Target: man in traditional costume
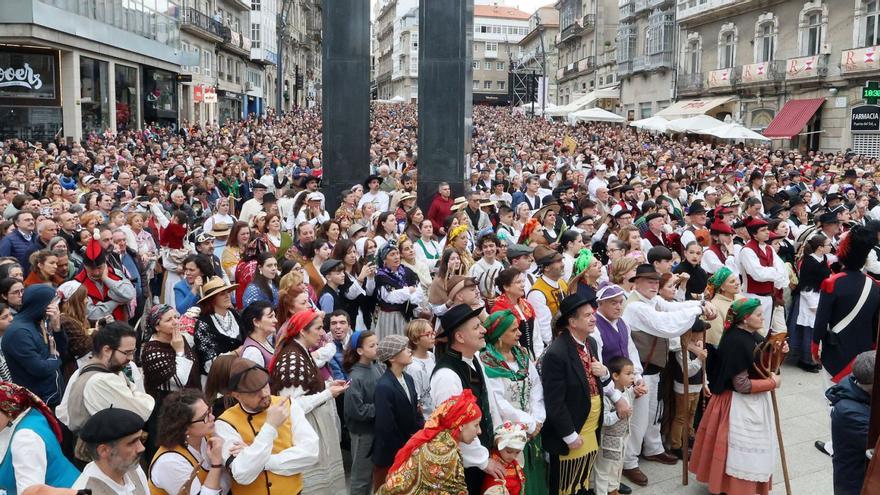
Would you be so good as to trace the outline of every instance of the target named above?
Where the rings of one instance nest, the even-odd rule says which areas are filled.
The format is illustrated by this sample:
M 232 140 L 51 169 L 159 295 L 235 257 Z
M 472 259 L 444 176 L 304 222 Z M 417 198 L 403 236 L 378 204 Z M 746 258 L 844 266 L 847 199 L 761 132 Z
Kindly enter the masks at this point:
M 710 358 L 709 385 L 712 396 L 700 423 L 688 469 L 696 475 L 697 480 L 708 484 L 709 491 L 714 494 L 723 493 L 730 495 L 767 495 L 772 487 L 772 474 L 775 469 L 777 442 L 770 391 L 778 387 L 782 380 L 772 372 L 767 377 L 753 378 L 757 346 L 765 341 L 760 332 L 764 328 L 762 302 L 755 298 L 734 301 L 727 314 L 724 333 L 717 350 Z M 781 350 L 787 352 L 787 343 Z
M 710 276 L 718 271 L 725 266 L 737 275 L 739 271 L 737 260 L 737 255 L 740 251 L 743 248 L 733 242 L 733 237 L 736 233 L 731 226 L 720 220 L 716 219 L 711 225 L 709 231 L 711 239 L 711 243 L 709 247 L 705 249 L 701 261 L 701 266 Z
M 97 412 L 87 421 L 80 432 L 80 437 L 85 451 L 91 459 L 73 485 L 72 489 L 76 490 L 89 489 L 93 495 L 149 495 L 148 484 L 144 471 L 139 464 L 140 458 L 145 449 L 140 439 L 146 422 L 138 415 L 125 409 L 111 407 Z
M 384 484 L 377 493 L 381 495 L 468 495 L 463 457 L 460 447 L 475 441 L 480 431 L 481 412 L 477 399 L 469 389 L 465 389 L 459 394 L 451 397 L 436 407 L 422 430 L 417 431 L 397 454 Z
M 542 348 L 548 346 L 552 338 L 552 322 L 558 313 L 560 304 L 564 295 L 568 293 L 568 285 L 562 278 L 564 271 L 564 264 L 563 257 L 560 253 L 545 246 L 538 246 L 534 252 L 535 261 L 541 271 L 541 276 L 535 281 L 527 295 L 527 299 L 534 309 L 536 314 L 535 323 L 537 334 L 544 344 Z M 536 350 L 539 356 L 540 351 Z
M 822 364 L 827 374 L 822 375 L 835 385 L 851 372 L 852 364 L 856 356 L 875 347 L 875 336 L 880 320 L 880 288 L 876 281 L 861 271 L 878 236 L 872 229 L 858 226 L 850 230 L 840 243 L 837 256 L 843 270 L 822 282 L 813 330 L 812 352 L 814 361 Z M 816 448 L 830 455 L 834 452 L 831 442 L 816 442 Z
M 87 304 L 87 318 L 93 325 L 97 320 L 111 316 L 116 321 L 127 322 L 130 314 L 130 304 L 135 300 L 136 290 L 130 281 L 119 274 L 107 264 L 106 253 L 97 239 L 92 238 L 88 243 L 83 258 L 83 270 L 74 278 L 85 286 L 88 295 Z
M 770 234 L 767 221 L 759 217 L 750 217 L 745 220 L 745 226 L 751 238 L 742 249 L 738 257 L 739 270 L 743 277 L 745 283 L 742 291 L 746 297 L 757 298 L 761 303 L 762 310 L 764 314 L 764 327 L 762 334 L 766 336 L 770 326 L 773 307 L 773 297 L 774 289 L 787 287 L 789 280 L 788 270 L 782 260 L 769 244 Z
M 598 452 L 602 410 L 602 380 L 610 379 L 607 369 L 599 362 L 597 346 L 591 335 L 595 330 L 595 300 L 580 294 L 573 294 L 563 299 L 560 308 L 560 315 L 555 327 L 559 334 L 542 357 L 542 382 L 545 394 L 545 407 L 549 413 L 542 432 L 543 446 L 550 455 L 549 484 L 551 494 L 572 495 L 586 493 L 589 487 L 590 474 Z
M 447 341 L 445 352 L 437 358 L 437 362 L 431 381 L 431 396 L 434 404 L 439 404 L 469 389 L 473 394 L 482 413 L 480 427 L 482 434 L 468 442 L 460 444 L 467 482 L 468 492 L 472 495 L 479 495 L 484 473 L 503 478 L 503 469 L 497 461 L 489 458 L 489 449 L 494 446 L 491 407 L 490 405 L 492 393 L 483 370 L 483 366 L 477 353 L 487 345 L 484 336 L 486 331 L 478 317 L 484 308 L 473 308 L 462 304 L 453 307 L 441 317 L 442 332 L 437 338 Z
M 224 439 L 223 457 L 232 477 L 232 489 L 236 494 L 297 495 L 303 492 L 302 470 L 318 462 L 318 436 L 306 420 L 304 411 L 296 401 L 270 394 L 269 376 L 265 369 L 245 358 L 236 358 L 230 366 L 228 380 L 228 395 L 238 401 L 236 405 L 226 410 L 216 421 L 216 434 Z M 246 445 L 235 455 L 230 454 L 230 448 L 237 443 Z
M 715 317 L 715 310 L 699 301 L 667 302 L 658 296 L 660 275 L 652 265 L 644 264 L 637 267 L 635 276 L 630 281 L 636 284 L 625 304 L 622 317 L 631 330 L 630 338 L 634 341 L 643 370 L 642 375 L 646 393 L 635 400 L 631 422 L 631 432 L 627 446 L 623 474 L 631 481 L 641 486 L 647 486 L 648 478 L 638 467 L 638 457 L 641 453 L 646 460 L 673 465 L 678 461 L 675 456 L 665 451 L 661 436 L 661 413 L 660 384 L 667 362 L 671 340 L 676 339 L 689 330 L 698 316 L 703 315 L 710 320 Z

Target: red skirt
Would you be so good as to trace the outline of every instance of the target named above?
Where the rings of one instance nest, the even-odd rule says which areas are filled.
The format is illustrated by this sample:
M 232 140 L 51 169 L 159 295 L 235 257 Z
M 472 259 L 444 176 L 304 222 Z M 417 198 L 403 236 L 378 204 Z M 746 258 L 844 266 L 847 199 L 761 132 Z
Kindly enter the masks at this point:
M 725 493 L 729 495 L 768 495 L 772 486 L 772 478 L 766 482 L 758 482 L 739 479 L 726 474 L 729 427 L 729 416 L 733 391 L 727 390 L 721 394 L 712 396 L 700 422 L 689 464 L 689 471 L 695 475 L 697 480 L 708 485 L 709 491 L 714 494 Z

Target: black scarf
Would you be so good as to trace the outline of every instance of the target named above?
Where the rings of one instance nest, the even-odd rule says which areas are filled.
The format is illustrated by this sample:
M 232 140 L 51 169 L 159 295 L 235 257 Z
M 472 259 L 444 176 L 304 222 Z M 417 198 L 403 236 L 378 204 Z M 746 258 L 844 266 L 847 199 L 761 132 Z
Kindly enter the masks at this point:
M 706 289 L 708 281 L 708 273 L 700 266 L 691 264 L 685 259 L 675 267 L 674 273 L 687 273 L 690 277 L 687 282 L 685 290 L 686 290 L 686 299 L 691 300 L 695 298 L 690 294 L 702 294 Z
M 759 334 L 749 332 L 739 327 L 733 327 L 723 333 L 717 349 L 709 356 L 707 369 L 710 386 L 710 391 L 714 394 L 719 394 L 727 390 L 733 390 L 733 378 L 744 371 L 749 372 L 755 360 L 755 347 L 765 340 Z

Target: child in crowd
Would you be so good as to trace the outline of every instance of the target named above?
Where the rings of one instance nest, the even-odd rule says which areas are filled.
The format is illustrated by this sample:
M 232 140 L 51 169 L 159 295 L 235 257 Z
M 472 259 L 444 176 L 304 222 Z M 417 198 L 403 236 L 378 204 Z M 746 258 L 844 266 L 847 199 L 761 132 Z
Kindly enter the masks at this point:
M 393 464 L 397 452 L 406 444 L 410 437 L 423 427 L 425 422 L 418 409 L 418 396 L 413 378 L 403 371 L 412 363 L 412 352 L 410 348 L 410 340 L 401 335 L 389 335 L 380 342 L 377 359 L 385 364 L 387 369 L 376 385 L 375 396 L 376 405 L 375 438 L 372 453 L 372 461 L 375 466 L 373 477 L 375 490 L 384 484 L 387 472 Z
M 630 431 L 630 418 L 622 419 L 617 415 L 614 404 L 606 395 L 605 400 L 603 427 L 601 431 L 600 451 L 594 467 L 594 491 L 596 495 L 618 495 L 623 466 L 626 442 Z M 607 366 L 612 378 L 615 388 L 622 393 L 628 402 L 633 405 L 635 397 L 633 387 L 635 380 L 635 370 L 632 361 L 625 357 L 619 356 L 610 360 Z
M 684 444 L 684 433 L 687 428 L 688 443 L 695 433 L 693 426 L 696 411 L 700 398 L 700 393 L 703 387 L 703 370 L 707 352 L 704 345 L 704 337 L 708 324 L 701 319 L 697 319 L 692 329 L 681 337 L 681 344 L 678 351 L 672 351 L 675 357 L 676 365 L 673 371 L 674 380 L 673 385 L 675 397 L 675 413 L 671 424 L 670 435 L 671 452 L 679 458 L 683 458 L 682 449 L 690 446 Z M 687 391 L 685 387 L 683 377 L 683 354 L 680 347 L 685 347 L 688 353 L 688 370 Z
M 430 381 L 435 365 L 435 359 L 433 351 L 435 340 L 435 332 L 430 322 L 424 319 L 414 319 L 408 323 L 405 329 L 405 334 L 409 341 L 409 346 L 412 351 L 412 363 L 405 369 L 406 373 L 412 377 L 418 397 L 418 404 L 422 415 L 426 421 L 433 411 L 433 406 L 430 393 Z
M 372 491 L 372 476 L 373 466 L 370 455 L 373 444 L 373 431 L 376 414 L 374 395 L 377 382 L 383 371 L 382 366 L 376 362 L 378 343 L 378 338 L 372 331 L 358 331 L 351 336 L 342 365 L 350 377 L 351 385 L 344 395 L 344 418 L 350 434 L 352 463 L 349 494 L 354 495 L 370 495 Z
M 496 447 L 490 454 L 490 458 L 495 460 L 501 464 L 505 471 L 505 479 L 496 479 L 490 474 L 485 475 L 482 490 L 482 495 L 520 495 L 525 482 L 525 474 L 518 461 L 528 440 L 527 431 L 527 424 L 507 421 L 495 428 L 494 435 Z

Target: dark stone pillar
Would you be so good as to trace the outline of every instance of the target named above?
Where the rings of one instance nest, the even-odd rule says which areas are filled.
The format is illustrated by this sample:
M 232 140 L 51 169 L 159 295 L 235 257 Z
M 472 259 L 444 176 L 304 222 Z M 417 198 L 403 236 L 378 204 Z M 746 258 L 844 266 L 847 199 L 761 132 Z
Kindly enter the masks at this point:
M 447 182 L 451 185 L 453 197 L 461 195 L 464 189 L 466 165 L 471 148 L 472 110 L 472 78 L 473 0 L 419 0 L 419 119 L 418 162 L 419 176 L 418 193 L 420 202 L 426 209 L 440 182 Z
M 323 0 L 322 81 L 323 158 L 324 169 L 322 189 L 326 197 L 327 210 L 333 214 L 341 201 L 340 192 L 365 179 L 369 173 L 370 91 L 370 0 Z

